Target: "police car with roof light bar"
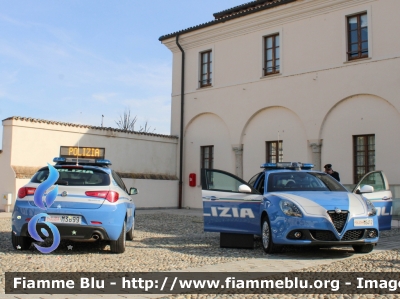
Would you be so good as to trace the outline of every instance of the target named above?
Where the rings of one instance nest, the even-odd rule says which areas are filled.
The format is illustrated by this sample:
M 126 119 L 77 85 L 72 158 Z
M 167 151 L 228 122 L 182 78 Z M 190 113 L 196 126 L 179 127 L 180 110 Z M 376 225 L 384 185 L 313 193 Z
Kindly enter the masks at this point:
M 117 173 L 110 168 L 111 162 L 105 159 L 92 159 L 57 157 L 53 161 L 57 163 L 53 166 L 59 172 L 59 177 L 55 185 L 58 185 L 58 193 L 54 203 L 46 209 L 47 216 L 40 220 L 37 226 L 37 231 L 41 238 L 45 239 L 42 229 L 46 227 L 44 221 L 52 223 L 56 226 L 62 239 L 78 241 L 107 241 L 110 245 L 111 252 L 120 253 L 125 251 L 126 239 L 132 240 L 134 235 L 135 205 L 130 195 L 138 194 L 137 188 L 130 188 L 129 193 L 124 183 Z M 33 240 L 28 231 L 28 222 L 34 216 L 44 211 L 34 204 L 34 194 L 39 185 L 49 177 L 49 167 L 43 167 L 37 171 L 28 184 L 19 189 L 12 217 L 12 244 L 15 249 L 25 250 L 29 248 Z
M 313 245 L 322 247 L 343 246 L 352 246 L 354 251 L 364 253 L 372 251 L 379 239 L 379 231 L 391 228 L 392 195 L 386 178 L 382 171 L 374 171 L 366 174 L 351 192 L 329 175 L 323 172 L 312 170 L 313 165 L 296 162 L 284 162 L 280 163 L 267 163 L 260 166 L 265 169 L 252 177 L 248 183 L 228 172 L 214 169 L 203 169 L 201 174 L 204 217 L 204 230 L 208 232 L 220 232 L 220 247 L 254 248 L 254 234 L 261 237 L 263 250 L 268 253 L 279 252 L 284 245 Z

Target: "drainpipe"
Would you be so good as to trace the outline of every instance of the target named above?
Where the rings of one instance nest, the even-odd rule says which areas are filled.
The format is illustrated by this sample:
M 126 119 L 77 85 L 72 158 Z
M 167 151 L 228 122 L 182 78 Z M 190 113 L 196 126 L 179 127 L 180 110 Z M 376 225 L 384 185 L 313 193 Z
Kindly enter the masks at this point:
M 183 183 L 182 179 L 183 173 L 183 130 L 184 122 L 183 124 L 184 118 L 184 75 L 185 57 L 185 53 L 183 49 L 179 43 L 179 34 L 177 34 L 176 37 L 176 43 L 182 53 L 181 82 L 181 110 L 180 131 L 180 147 L 179 168 L 179 183 L 178 208 L 182 210 L 182 203 Z

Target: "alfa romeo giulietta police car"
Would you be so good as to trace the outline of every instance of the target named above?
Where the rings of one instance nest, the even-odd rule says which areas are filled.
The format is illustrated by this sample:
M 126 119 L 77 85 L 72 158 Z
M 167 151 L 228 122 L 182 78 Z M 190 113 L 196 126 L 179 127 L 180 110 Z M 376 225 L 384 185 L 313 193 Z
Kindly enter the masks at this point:
M 253 248 L 254 235 L 261 236 L 262 246 L 267 253 L 279 252 L 284 245 L 314 245 L 322 247 L 341 246 L 352 246 L 355 252 L 371 252 L 379 239 L 379 231 L 391 228 L 391 215 L 392 197 L 386 177 L 380 170 L 366 174 L 351 193 L 332 177 L 324 172 L 312 171 L 313 165 L 296 162 L 268 163 L 261 166 L 265 170 L 255 175 L 248 183 L 233 175 L 222 170 L 210 169 L 202 169 L 202 192 L 204 215 L 204 230 L 210 232 L 220 232 L 220 247 L 232 247 Z
M 123 181 L 116 172 L 109 168 L 111 161 L 103 159 L 79 159 L 79 165 L 75 159 L 60 157 L 53 160 L 58 163 L 53 167 L 59 172 L 59 177 L 54 185 L 58 185 L 58 193 L 53 203 L 45 212 L 48 216 L 44 217 L 37 224 L 36 230 L 41 238 L 46 237 L 42 229 L 46 227 L 45 221 L 54 224 L 58 229 L 61 239 L 66 239 L 78 241 L 94 241 L 98 240 L 109 241 L 111 251 L 115 253 L 123 253 L 125 249 L 125 241 L 133 239 L 135 215 L 135 205 L 130 195 L 137 194 L 137 188 L 132 188 L 128 191 Z M 49 167 L 43 167 L 33 176 L 29 183 L 19 189 L 12 217 L 12 244 L 15 249 L 24 250 L 28 249 L 33 241 L 28 231 L 28 224 L 32 217 L 44 211 L 37 206 L 34 201 L 34 194 L 40 184 L 47 180 L 49 176 Z

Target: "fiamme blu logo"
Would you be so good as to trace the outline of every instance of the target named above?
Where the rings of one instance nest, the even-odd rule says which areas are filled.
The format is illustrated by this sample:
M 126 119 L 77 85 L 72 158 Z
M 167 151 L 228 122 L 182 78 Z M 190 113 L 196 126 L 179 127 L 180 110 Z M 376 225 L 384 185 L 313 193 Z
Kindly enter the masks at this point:
M 56 185 L 51 191 L 46 194 L 45 201 L 43 198 L 46 192 L 49 188 L 55 184 L 59 177 L 58 171 L 52 166 L 48 163 L 49 174 L 48 178 L 39 185 L 36 190 L 34 194 L 34 204 L 39 208 L 45 211 L 51 207 L 55 200 L 57 196 L 58 192 L 58 185 Z M 50 222 L 44 221 L 43 223 L 49 228 L 52 233 L 53 237 L 53 244 L 49 247 L 44 247 L 34 244 L 35 247 L 42 253 L 50 253 L 58 247 L 60 243 L 60 234 L 56 226 Z M 46 219 L 49 215 L 44 212 L 38 214 L 31 218 L 28 224 L 28 231 L 31 237 L 35 240 L 39 242 L 43 242 L 43 240 L 38 233 L 36 228 L 39 221 L 44 217 Z M 49 232 L 45 228 L 41 228 L 41 232 L 44 236 L 49 237 Z

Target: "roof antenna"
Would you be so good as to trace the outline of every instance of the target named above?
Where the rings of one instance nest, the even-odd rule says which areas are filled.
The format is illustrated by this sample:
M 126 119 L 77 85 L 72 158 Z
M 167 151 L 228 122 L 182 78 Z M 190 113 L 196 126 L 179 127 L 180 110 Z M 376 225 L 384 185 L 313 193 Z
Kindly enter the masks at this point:
M 78 139 L 78 148 L 77 153 L 76 166 L 80 165 L 79 164 L 78 162 L 79 160 L 79 145 L 80 139 Z M 82 119 L 82 112 L 80 112 L 80 119 Z

